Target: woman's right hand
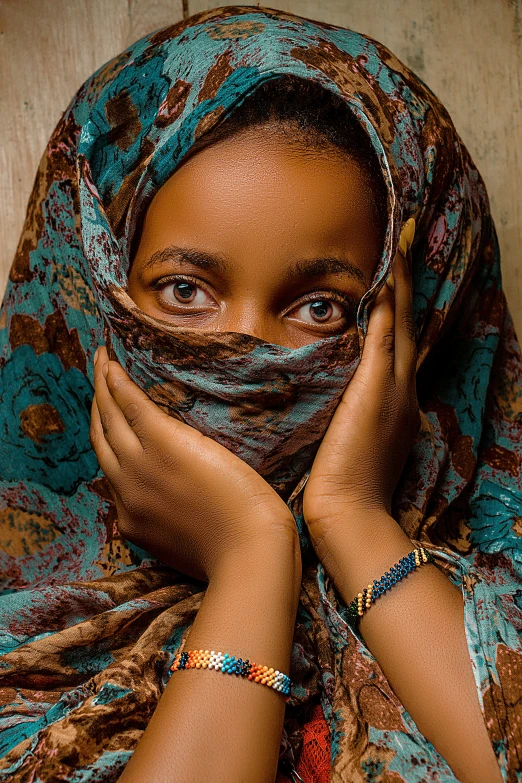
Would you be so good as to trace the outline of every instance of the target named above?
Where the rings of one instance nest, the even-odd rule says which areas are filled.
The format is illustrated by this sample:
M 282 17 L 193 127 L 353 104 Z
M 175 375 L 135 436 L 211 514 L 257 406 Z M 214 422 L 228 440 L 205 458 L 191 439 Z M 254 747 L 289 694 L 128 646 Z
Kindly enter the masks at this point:
M 119 529 L 122 535 L 167 564 L 195 578 L 208 581 L 223 569 L 236 567 L 249 560 L 247 555 L 279 548 L 300 557 L 299 541 L 294 518 L 285 502 L 256 471 L 226 448 L 185 423 L 167 415 L 129 377 L 118 362 L 109 360 L 105 346 L 100 346 L 95 363 L 95 395 L 93 399 L 90 438 L 100 465 L 109 482 L 117 508 Z

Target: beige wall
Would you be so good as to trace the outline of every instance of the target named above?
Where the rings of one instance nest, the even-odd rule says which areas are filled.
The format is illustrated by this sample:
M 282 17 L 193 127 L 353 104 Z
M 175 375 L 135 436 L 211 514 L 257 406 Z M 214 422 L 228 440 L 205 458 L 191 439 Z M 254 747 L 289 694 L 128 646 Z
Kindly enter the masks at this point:
M 267 0 L 266 5 L 351 28 L 373 36 L 388 46 L 424 80 L 446 105 L 461 135 L 485 178 L 501 243 L 504 285 L 519 334 L 522 339 L 522 196 L 522 0 L 281 0 Z M 1 137 L 0 164 L 0 295 L 3 294 L 35 172 L 46 142 L 57 120 L 81 82 L 100 65 L 144 34 L 181 19 L 183 15 L 221 4 L 202 0 L 8 0 L 3 0 L 0 10 L 0 84 Z

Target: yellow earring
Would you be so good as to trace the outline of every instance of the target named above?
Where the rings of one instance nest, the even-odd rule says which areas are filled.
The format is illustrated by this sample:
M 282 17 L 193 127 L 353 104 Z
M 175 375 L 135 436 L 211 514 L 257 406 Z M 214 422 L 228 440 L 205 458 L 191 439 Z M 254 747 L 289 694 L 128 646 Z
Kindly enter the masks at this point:
M 416 225 L 414 218 L 410 218 L 403 226 L 401 232 L 399 243 L 399 248 L 402 254 L 405 256 L 407 255 L 407 250 L 411 247 L 415 235 Z
M 403 256 L 407 257 L 407 250 L 411 247 L 415 235 L 416 225 L 414 218 L 411 218 L 406 221 L 401 230 L 400 238 L 398 247 Z M 394 288 L 394 278 L 390 268 L 390 272 L 386 281 L 389 287 L 393 290 Z

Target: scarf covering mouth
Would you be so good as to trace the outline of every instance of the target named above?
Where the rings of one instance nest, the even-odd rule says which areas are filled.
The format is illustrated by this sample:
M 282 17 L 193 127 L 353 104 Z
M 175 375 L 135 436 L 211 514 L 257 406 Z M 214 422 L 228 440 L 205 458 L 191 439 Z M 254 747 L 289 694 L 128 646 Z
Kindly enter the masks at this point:
M 102 343 L 162 409 L 217 439 L 254 467 L 277 491 L 286 493 L 298 527 L 303 555 L 303 582 L 296 622 L 290 671 L 294 687 L 284 715 L 278 782 L 296 768 L 304 781 L 457 782 L 454 774 L 402 705 L 358 631 L 347 623 L 346 608 L 311 547 L 302 515 L 302 487 L 337 403 L 357 367 L 367 330 L 369 305 L 386 278 L 404 220 L 414 216 L 418 230 L 413 249 L 414 316 L 418 351 L 417 385 L 423 423 L 394 495 L 392 514 L 416 546 L 425 546 L 463 595 L 466 636 L 484 722 L 506 783 L 516 783 L 521 772 L 522 583 L 522 365 L 520 351 L 501 285 L 499 249 L 484 184 L 442 104 L 384 45 L 355 32 L 265 7 L 231 6 L 207 11 L 143 38 L 93 74 L 78 90 L 52 135 L 40 164 L 0 314 L 0 781 L 116 781 L 140 739 L 169 679 L 168 671 L 195 618 L 204 596 L 200 583 L 168 567 L 120 537 L 110 491 L 89 441 L 94 351 Z M 129 251 L 139 215 L 196 142 L 264 81 L 286 74 L 313 80 L 344 98 L 371 138 L 387 184 L 389 219 L 382 257 L 358 310 L 356 334 L 335 336 L 295 349 L 277 347 L 249 335 L 187 331 L 143 314 L 126 293 Z M 322 741 L 309 737 L 317 714 L 327 721 Z

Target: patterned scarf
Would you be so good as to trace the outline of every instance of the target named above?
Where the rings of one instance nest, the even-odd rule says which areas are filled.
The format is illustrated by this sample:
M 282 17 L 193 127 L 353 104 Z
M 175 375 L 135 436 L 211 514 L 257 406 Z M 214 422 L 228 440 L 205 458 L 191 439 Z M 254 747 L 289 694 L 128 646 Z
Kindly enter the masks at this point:
M 369 305 L 382 285 L 397 246 L 401 224 L 412 215 L 418 227 L 413 250 L 414 314 L 419 357 L 417 377 L 422 426 L 394 495 L 393 514 L 414 545 L 424 545 L 462 592 L 467 640 L 486 725 L 506 782 L 521 781 L 522 602 L 521 356 L 501 285 L 499 249 L 484 185 L 444 108 L 426 86 L 380 43 L 349 30 L 260 6 L 215 8 L 147 36 L 99 69 L 79 89 L 54 131 L 40 165 L 0 313 L 0 781 L 116 781 L 137 744 L 169 679 L 168 669 L 193 622 L 204 596 L 200 585 L 120 537 L 110 491 L 89 441 L 94 351 L 102 343 L 156 403 L 237 453 L 288 499 L 298 527 L 303 556 L 303 581 L 291 659 L 292 696 L 287 706 L 280 753 L 280 770 L 295 769 L 303 746 L 303 726 L 319 703 L 330 733 L 330 781 L 456 782 L 450 767 L 417 729 L 358 632 L 346 623 L 346 609 L 311 546 L 302 514 L 302 488 L 336 405 L 357 366 L 367 330 Z M 343 98 L 371 138 L 387 185 L 389 219 L 383 251 L 370 288 L 359 303 L 356 334 L 330 337 L 296 349 L 273 345 L 245 334 L 188 331 L 145 315 L 125 292 L 131 245 L 140 215 L 199 138 L 229 114 L 262 82 L 286 74 L 312 79 Z

